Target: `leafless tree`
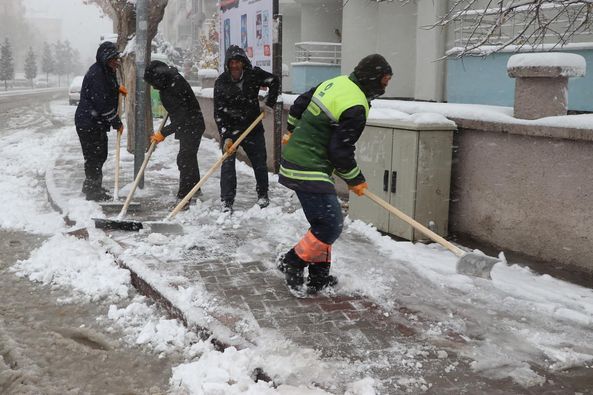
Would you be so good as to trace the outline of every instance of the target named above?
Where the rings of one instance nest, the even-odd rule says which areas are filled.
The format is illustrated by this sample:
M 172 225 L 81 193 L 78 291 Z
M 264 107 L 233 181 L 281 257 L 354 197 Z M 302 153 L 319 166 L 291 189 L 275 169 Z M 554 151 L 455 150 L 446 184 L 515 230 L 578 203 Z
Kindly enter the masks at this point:
M 495 52 L 514 45 L 517 50 L 531 48 L 550 49 L 561 46 L 578 39 L 582 35 L 590 35 L 592 25 L 591 14 L 593 7 L 593 0 L 455 0 L 450 2 L 449 10 L 433 27 L 456 26 L 456 40 L 459 44 L 456 53 L 459 57 L 467 55 L 482 55 L 489 52 Z M 404 2 L 409 0 L 399 0 Z
M 118 35 L 117 46 L 120 51 L 124 52 L 122 70 L 123 81 L 129 93 L 126 99 L 126 118 L 128 127 L 133 127 L 135 120 L 135 92 L 136 82 L 135 51 L 128 48 L 128 43 L 135 38 L 136 19 L 135 4 L 126 0 L 83 0 L 87 4 L 95 4 L 99 6 L 103 12 L 112 19 L 114 26 L 114 30 Z M 150 46 L 152 39 L 156 36 L 159 24 L 163 18 L 164 12 L 169 0 L 148 0 L 148 41 L 146 51 L 147 56 L 146 65 L 148 63 L 151 51 Z M 152 114 L 150 106 L 147 106 L 147 125 L 148 129 L 146 132 L 147 140 L 152 132 Z M 128 150 L 131 152 L 134 146 L 134 135 L 133 131 L 128 131 Z M 147 90 L 147 103 L 150 103 L 149 90 Z

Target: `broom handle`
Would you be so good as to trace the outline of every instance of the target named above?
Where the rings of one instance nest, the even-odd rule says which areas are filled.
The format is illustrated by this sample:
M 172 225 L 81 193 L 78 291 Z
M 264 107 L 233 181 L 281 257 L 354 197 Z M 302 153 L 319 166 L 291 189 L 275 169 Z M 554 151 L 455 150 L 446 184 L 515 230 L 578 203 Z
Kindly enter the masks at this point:
M 238 146 L 264 117 L 265 113 L 263 111 L 240 136 L 228 150 L 214 164 L 209 170 L 192 189 L 178 204 L 173 210 L 165 219 L 165 222 L 173 218 L 187 203 L 195 194 L 218 167 L 231 155 L 229 151 L 234 153 Z
M 446 248 L 458 257 L 464 256 L 465 252 L 456 246 L 449 242 L 439 235 L 427 228 L 404 213 L 388 203 L 367 189 L 364 191 L 364 195 L 394 215 L 410 225 L 415 229 L 428 237 L 435 242 Z
M 143 162 L 139 170 L 134 182 L 122 208 L 117 218 L 119 220 L 123 219 L 127 212 L 128 207 L 139 184 L 146 167 L 151 156 L 156 146 L 156 142 L 152 142 L 147 153 Z M 161 132 L 168 118 L 168 114 L 166 112 L 159 127 L 158 131 Z

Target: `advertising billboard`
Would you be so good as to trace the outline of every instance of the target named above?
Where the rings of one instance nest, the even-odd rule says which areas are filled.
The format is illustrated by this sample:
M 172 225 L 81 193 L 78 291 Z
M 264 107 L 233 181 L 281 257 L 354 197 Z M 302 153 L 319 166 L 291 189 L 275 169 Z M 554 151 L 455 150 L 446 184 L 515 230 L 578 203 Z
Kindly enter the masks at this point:
M 220 25 L 223 31 L 220 36 L 220 72 L 224 71 L 224 56 L 228 47 L 232 45 L 237 45 L 244 49 L 253 66 L 257 66 L 272 73 L 273 46 L 272 35 L 273 0 L 219 0 L 219 9 Z

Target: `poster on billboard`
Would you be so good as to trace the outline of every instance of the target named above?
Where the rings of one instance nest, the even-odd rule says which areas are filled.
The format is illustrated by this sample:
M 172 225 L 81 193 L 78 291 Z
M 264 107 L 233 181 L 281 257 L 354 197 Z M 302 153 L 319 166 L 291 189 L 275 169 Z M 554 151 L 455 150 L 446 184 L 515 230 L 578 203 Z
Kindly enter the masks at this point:
M 226 51 L 230 45 L 237 45 L 244 49 L 253 66 L 257 66 L 269 72 L 273 71 L 272 67 L 273 51 L 272 34 L 273 0 L 220 0 L 219 16 L 223 34 L 219 34 L 220 40 L 220 72 L 224 72 L 224 58 Z

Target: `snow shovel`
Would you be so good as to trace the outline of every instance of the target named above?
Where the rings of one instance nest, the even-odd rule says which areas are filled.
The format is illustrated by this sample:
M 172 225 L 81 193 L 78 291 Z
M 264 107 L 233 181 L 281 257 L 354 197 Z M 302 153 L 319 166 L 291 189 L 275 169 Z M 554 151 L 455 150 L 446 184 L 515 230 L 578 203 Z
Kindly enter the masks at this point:
M 154 231 L 177 232 L 182 233 L 182 229 L 180 225 L 176 224 L 164 224 L 156 222 L 146 221 L 144 222 L 128 220 L 124 220 L 129 205 L 144 173 L 149 160 L 156 146 L 156 142 L 152 142 L 129 193 L 121 210 L 116 219 L 98 218 L 93 218 L 96 228 L 103 229 L 108 229 L 130 231 L 138 231 L 147 227 Z M 166 112 L 158 130 L 161 132 L 168 118 L 168 114 Z
M 165 221 L 171 220 L 190 200 L 212 174 L 216 170 L 218 169 L 227 158 L 235 152 L 239 145 L 255 127 L 264 117 L 266 113 L 262 112 L 240 136 L 234 143 L 215 163 L 209 170 L 192 189 L 179 203 L 165 219 Z
M 435 242 L 449 250 L 459 258 L 456 267 L 456 271 L 461 274 L 484 278 L 491 279 L 490 273 L 493 265 L 502 261 L 496 258 L 471 252 L 464 251 L 446 240 L 388 203 L 367 189 L 364 191 L 364 195 L 397 217 L 410 225 L 415 229 L 428 237 Z

